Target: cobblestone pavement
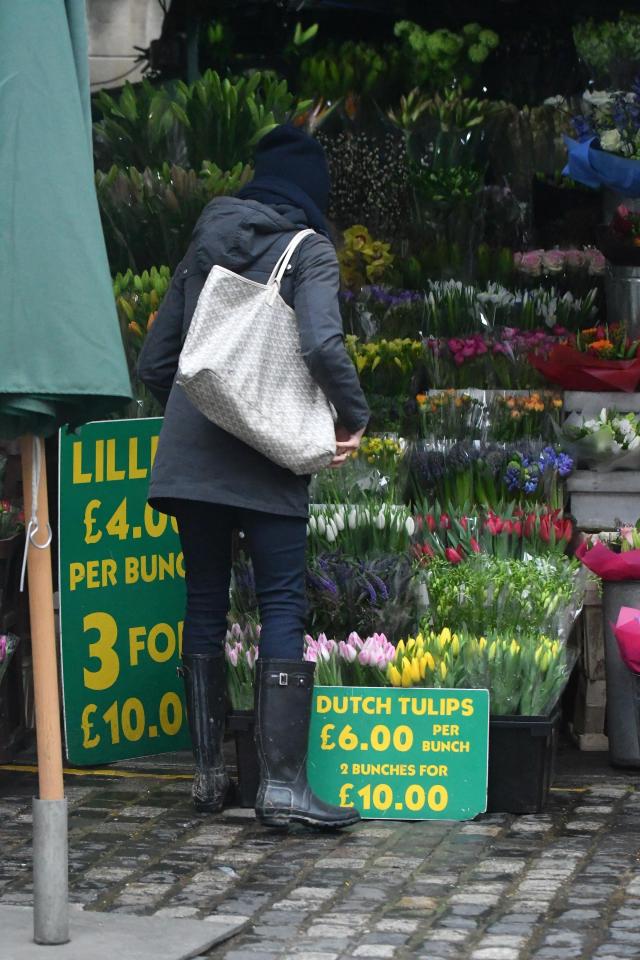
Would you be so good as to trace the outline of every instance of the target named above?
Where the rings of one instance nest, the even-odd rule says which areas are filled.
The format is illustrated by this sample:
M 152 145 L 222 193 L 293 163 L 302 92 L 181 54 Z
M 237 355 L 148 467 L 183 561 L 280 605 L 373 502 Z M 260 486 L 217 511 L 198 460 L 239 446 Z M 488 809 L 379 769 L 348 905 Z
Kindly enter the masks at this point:
M 436 960 L 623 960 L 640 956 L 640 777 L 570 756 L 561 761 L 548 811 L 536 816 L 489 815 L 467 823 L 367 822 L 344 834 L 293 832 L 283 835 L 260 828 L 250 810 L 230 809 L 216 818 L 196 815 L 190 807 L 188 779 L 159 779 L 152 773 L 125 778 L 67 777 L 70 810 L 70 898 L 94 910 L 206 919 L 218 911 L 248 920 L 245 930 L 206 955 L 212 960 L 338 960 L 355 957 Z M 30 850 L 30 798 L 34 791 L 34 775 L 0 770 L 0 903 L 25 904 L 31 901 Z

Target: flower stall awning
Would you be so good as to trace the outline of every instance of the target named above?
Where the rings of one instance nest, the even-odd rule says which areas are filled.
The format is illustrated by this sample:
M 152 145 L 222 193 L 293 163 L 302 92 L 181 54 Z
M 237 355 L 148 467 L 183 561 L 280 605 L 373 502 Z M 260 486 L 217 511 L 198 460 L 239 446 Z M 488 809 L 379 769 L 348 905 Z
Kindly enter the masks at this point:
M 0 174 L 0 326 L 0 437 L 11 438 L 28 433 L 48 435 L 64 422 L 77 423 L 107 415 L 130 398 L 130 385 L 117 318 L 93 181 L 85 0 L 55 0 L 45 3 L 23 0 L 0 5 Z

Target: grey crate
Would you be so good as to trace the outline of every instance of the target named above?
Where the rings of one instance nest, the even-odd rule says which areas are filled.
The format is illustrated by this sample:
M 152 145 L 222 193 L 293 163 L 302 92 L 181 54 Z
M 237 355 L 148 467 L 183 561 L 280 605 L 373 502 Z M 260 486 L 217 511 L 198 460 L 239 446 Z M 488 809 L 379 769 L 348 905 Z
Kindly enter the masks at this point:
M 635 524 L 640 514 L 640 475 L 634 471 L 622 471 L 600 472 L 585 470 L 577 470 L 567 481 L 571 510 L 579 527 L 585 530 L 599 531 L 615 529 L 619 521 Z

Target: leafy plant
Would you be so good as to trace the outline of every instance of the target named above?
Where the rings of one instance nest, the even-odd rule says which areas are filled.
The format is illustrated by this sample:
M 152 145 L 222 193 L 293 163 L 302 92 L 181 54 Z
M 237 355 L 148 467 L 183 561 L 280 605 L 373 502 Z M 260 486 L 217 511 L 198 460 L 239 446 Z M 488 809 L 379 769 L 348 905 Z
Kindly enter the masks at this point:
M 106 173 L 96 172 L 96 184 L 109 260 L 113 271 L 130 269 L 137 273 L 158 263 L 166 263 L 173 270 L 183 256 L 196 222 L 206 204 L 214 197 L 236 193 L 252 176 L 252 168 L 239 164 L 225 173 L 213 164 L 206 163 L 200 172 L 166 164 L 155 170 L 148 168 L 141 171 L 133 167 L 124 170 L 114 166 Z
M 576 25 L 573 30 L 573 37 L 578 54 L 592 72 L 596 83 L 603 87 L 623 88 L 628 86 L 640 67 L 640 15 L 621 11 L 618 21 L 603 21 L 598 23 L 591 19 Z
M 317 53 L 304 58 L 301 63 L 298 84 L 303 95 L 313 98 L 321 97 L 330 103 L 352 94 L 362 96 L 374 93 L 389 73 L 390 63 L 394 56 L 393 49 L 387 48 L 382 52 L 363 42 L 347 41 L 339 45 L 328 46 Z
M 240 163 L 249 163 L 254 147 L 261 137 L 279 124 L 294 118 L 311 104 L 296 101 L 285 81 L 270 73 L 255 73 L 235 79 L 223 78 L 214 70 L 208 70 L 192 85 L 179 80 L 175 85 L 156 87 L 146 80 L 136 87 L 128 83 L 118 100 L 103 91 L 98 96 L 97 103 L 104 117 L 94 127 L 99 159 L 104 162 L 137 167 L 160 167 L 167 161 L 198 170 L 206 160 L 228 170 Z
M 94 149 L 97 165 L 105 170 L 114 164 L 144 168 L 148 166 L 161 167 L 176 150 L 176 143 L 168 144 L 174 124 L 170 113 L 159 111 L 167 95 L 161 87 L 154 86 L 146 77 L 140 84 L 133 85 L 127 81 L 117 98 L 103 89 L 95 95 L 94 102 L 103 117 L 93 125 L 94 139 Z
M 464 26 L 461 33 L 454 33 L 446 29 L 439 29 L 431 32 L 411 21 L 402 20 L 395 24 L 394 33 L 401 40 L 402 46 L 401 50 L 403 62 L 409 67 L 414 85 L 432 91 L 446 87 L 457 81 L 464 90 L 469 89 L 478 75 L 481 65 L 499 44 L 498 35 L 476 23 L 470 23 Z

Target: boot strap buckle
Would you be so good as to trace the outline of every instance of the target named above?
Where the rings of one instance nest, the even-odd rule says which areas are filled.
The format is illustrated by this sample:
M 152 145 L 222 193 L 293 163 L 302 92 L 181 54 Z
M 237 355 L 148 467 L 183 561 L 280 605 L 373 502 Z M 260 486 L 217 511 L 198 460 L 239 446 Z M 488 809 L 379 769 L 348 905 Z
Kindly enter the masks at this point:
M 284 672 L 280 672 L 279 675 L 278 680 L 278 684 L 281 686 L 288 686 L 288 674 Z

